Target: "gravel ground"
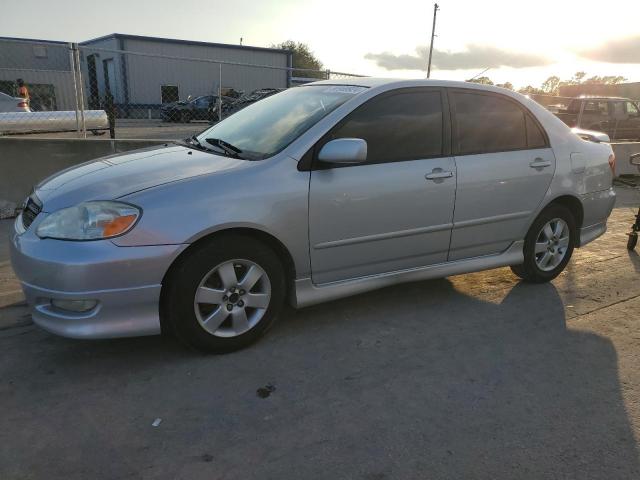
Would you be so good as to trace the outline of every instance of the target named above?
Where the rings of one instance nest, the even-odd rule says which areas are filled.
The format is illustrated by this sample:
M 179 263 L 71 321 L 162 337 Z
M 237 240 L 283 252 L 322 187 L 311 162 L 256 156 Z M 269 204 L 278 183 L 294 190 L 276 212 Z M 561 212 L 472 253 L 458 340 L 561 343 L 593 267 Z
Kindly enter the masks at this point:
M 575 254 L 566 271 L 550 285 L 522 285 L 507 268 L 398 286 L 294 312 L 288 310 L 267 337 L 250 349 L 224 356 L 203 356 L 161 337 L 89 342 L 56 338 L 31 326 L 20 301 L 19 289 L 6 260 L 6 238 L 0 239 L 0 320 L 0 471 L 1 479 L 383 479 L 640 479 L 639 441 L 640 437 L 640 256 L 626 251 L 626 235 L 640 200 L 637 190 L 619 188 L 619 200 L 606 235 Z

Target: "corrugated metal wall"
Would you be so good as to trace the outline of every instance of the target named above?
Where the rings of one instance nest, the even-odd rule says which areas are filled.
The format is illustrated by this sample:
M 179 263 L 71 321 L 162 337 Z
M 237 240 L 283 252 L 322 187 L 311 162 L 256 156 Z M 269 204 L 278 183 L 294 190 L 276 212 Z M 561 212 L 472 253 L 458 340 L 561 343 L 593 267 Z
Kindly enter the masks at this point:
M 178 85 L 180 99 L 186 99 L 188 95 L 196 96 L 216 93 L 219 82 L 219 65 L 204 62 L 135 55 L 126 55 L 126 64 L 129 99 L 130 104 L 161 104 L 161 85 Z M 288 56 L 286 52 L 277 52 L 164 42 L 134 39 L 124 39 L 126 51 L 190 58 L 217 60 L 283 67 L 287 67 Z M 247 92 L 260 88 L 285 88 L 287 84 L 287 71 L 253 67 L 230 65 L 222 65 L 222 87 L 230 87 Z

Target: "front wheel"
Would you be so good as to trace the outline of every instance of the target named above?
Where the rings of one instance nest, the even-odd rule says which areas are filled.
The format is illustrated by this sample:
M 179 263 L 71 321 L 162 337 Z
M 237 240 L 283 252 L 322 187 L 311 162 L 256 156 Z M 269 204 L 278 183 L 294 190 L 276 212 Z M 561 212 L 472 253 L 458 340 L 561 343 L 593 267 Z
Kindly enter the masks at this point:
M 202 244 L 180 261 L 169 276 L 163 296 L 163 314 L 179 339 L 201 350 L 214 353 L 227 353 L 247 346 L 262 336 L 273 323 L 284 302 L 286 288 L 283 268 L 274 252 L 267 246 L 247 236 L 225 235 Z
M 536 219 L 526 235 L 524 246 L 524 263 L 510 267 L 514 273 L 525 281 L 537 283 L 547 282 L 558 276 L 566 266 L 570 259 L 576 242 L 577 231 L 574 217 L 568 209 L 560 205 L 552 205 L 544 210 Z

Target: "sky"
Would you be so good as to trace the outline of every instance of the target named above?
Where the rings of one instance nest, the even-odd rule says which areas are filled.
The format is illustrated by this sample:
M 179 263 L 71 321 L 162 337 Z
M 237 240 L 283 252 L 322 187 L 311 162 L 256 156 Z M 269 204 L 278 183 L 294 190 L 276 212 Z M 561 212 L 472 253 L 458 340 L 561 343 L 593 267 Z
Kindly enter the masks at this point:
M 384 77 L 422 78 L 426 76 L 426 58 L 431 32 L 433 2 L 412 0 L 377 1 L 347 0 L 183 0 L 179 2 L 164 0 L 112 0 L 106 1 L 27 0 L 28 10 L 38 13 L 25 19 L 23 8 L 2 9 L 0 20 L 0 35 L 54 40 L 81 41 L 114 32 L 224 43 L 239 43 L 241 36 L 245 45 L 266 46 L 289 39 L 306 43 L 330 70 Z M 538 86 L 551 75 L 568 78 L 578 71 L 585 71 L 588 75 L 622 75 L 630 81 L 640 81 L 640 0 L 583 1 L 567 0 L 538 0 L 529 2 L 494 0 L 440 0 L 431 78 L 461 80 L 470 78 L 489 68 L 484 74 L 497 83 L 511 82 L 517 87 L 529 85 Z

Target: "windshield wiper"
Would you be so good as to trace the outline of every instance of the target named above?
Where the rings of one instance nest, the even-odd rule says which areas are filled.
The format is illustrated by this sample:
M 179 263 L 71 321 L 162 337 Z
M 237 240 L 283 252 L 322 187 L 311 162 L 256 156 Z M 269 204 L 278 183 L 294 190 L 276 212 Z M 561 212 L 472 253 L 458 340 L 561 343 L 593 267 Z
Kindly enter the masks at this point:
M 228 156 L 242 159 L 243 157 L 241 156 L 242 150 L 220 139 L 214 138 L 206 138 L 206 142 L 222 150 Z
M 183 140 L 174 140 L 171 142 L 176 144 L 184 146 L 193 148 L 204 151 L 213 151 L 208 148 L 199 141 L 195 135 L 194 136 L 187 138 Z

